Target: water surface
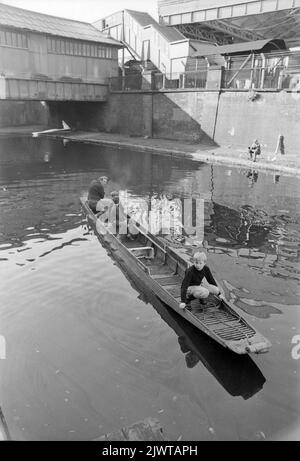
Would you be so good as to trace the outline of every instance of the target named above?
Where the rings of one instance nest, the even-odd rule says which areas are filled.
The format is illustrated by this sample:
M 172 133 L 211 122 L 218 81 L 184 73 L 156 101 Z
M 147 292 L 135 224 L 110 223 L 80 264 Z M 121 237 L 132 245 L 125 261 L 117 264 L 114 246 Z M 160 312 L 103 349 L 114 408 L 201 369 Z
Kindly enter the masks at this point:
M 167 438 L 174 440 L 251 440 L 281 437 L 294 431 L 299 421 L 299 364 L 291 355 L 293 335 L 299 334 L 299 187 L 295 178 L 174 159 L 168 157 L 90 145 L 37 138 L 2 138 L 0 142 L 0 259 L 1 283 L 0 334 L 6 338 L 6 360 L 0 360 L 0 404 L 12 438 L 20 440 L 90 440 L 150 416 L 160 419 Z M 208 242 L 210 266 L 226 293 L 249 321 L 274 345 L 268 354 L 255 357 L 236 357 L 198 332 L 163 305 L 137 281 L 128 277 L 124 268 L 103 248 L 87 226 L 79 205 L 79 196 L 87 190 L 89 182 L 102 173 L 111 177 L 110 189 L 127 190 L 132 196 L 143 197 L 169 192 L 180 198 L 205 198 L 205 238 Z

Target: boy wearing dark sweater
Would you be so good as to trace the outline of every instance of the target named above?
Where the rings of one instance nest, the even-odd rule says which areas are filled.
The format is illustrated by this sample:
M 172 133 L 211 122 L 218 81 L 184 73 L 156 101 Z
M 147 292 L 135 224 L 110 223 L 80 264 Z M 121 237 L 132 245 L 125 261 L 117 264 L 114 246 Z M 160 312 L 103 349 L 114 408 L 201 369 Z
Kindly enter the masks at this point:
M 181 299 L 180 308 L 184 309 L 187 303 L 193 299 L 204 299 L 208 297 L 210 293 L 217 295 L 221 293 L 214 278 L 213 277 L 209 268 L 206 264 L 207 258 L 205 253 L 201 252 L 198 252 L 194 254 L 192 261 L 193 265 L 187 269 L 185 275 L 181 288 Z M 207 283 L 203 283 L 204 277 Z

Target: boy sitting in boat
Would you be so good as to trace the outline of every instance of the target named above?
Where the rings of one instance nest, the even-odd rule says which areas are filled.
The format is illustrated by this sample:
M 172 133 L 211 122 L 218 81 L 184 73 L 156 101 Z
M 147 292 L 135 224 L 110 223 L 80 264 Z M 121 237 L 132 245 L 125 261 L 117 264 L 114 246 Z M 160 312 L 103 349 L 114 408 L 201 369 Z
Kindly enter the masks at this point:
M 219 296 L 221 293 L 214 278 L 213 277 L 209 268 L 206 264 L 207 260 L 207 255 L 203 252 L 197 252 L 193 255 L 192 262 L 192 266 L 187 269 L 185 275 L 184 279 L 181 286 L 181 299 L 180 308 L 184 309 L 188 303 L 194 299 L 198 299 L 201 300 L 206 299 L 209 295 L 211 293 Z M 204 277 L 206 279 L 206 283 L 204 285 L 203 281 Z

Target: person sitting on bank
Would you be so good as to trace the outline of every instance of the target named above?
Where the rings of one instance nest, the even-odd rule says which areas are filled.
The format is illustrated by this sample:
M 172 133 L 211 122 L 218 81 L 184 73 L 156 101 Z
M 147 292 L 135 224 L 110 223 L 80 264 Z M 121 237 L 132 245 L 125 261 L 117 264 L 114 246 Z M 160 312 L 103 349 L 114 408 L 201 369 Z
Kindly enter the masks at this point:
M 250 159 L 256 162 L 256 157 L 261 154 L 261 148 L 260 144 L 257 139 L 255 139 L 250 147 L 248 147 L 248 152 L 250 156 Z
M 104 187 L 108 184 L 109 180 L 110 179 L 106 176 L 101 176 L 97 179 L 92 181 L 89 187 L 88 196 L 88 204 L 92 211 L 95 213 L 102 210 L 103 206 L 103 204 L 101 205 L 100 201 L 104 199 L 105 195 L 105 192 Z
M 211 293 L 215 295 L 220 296 L 221 292 L 217 285 L 216 281 L 213 277 L 209 268 L 206 264 L 207 260 L 207 255 L 203 252 L 196 252 L 192 258 L 192 266 L 187 269 L 185 275 L 184 279 L 181 286 L 181 299 L 180 308 L 183 309 L 194 299 L 198 299 L 201 300 L 206 299 L 209 295 Z M 205 278 L 207 283 L 203 284 Z

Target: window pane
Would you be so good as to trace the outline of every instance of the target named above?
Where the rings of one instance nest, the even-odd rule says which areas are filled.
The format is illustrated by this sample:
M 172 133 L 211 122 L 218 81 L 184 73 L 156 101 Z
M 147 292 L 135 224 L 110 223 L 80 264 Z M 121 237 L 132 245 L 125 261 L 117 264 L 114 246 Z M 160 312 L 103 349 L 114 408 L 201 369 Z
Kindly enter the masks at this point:
M 0 31 L 0 44 L 4 44 L 6 43 L 5 40 L 5 33 L 4 31 Z
M 28 48 L 28 40 L 27 35 L 24 34 L 22 37 L 23 46 L 24 48 Z
M 11 46 L 12 44 L 12 37 L 11 32 L 6 31 L 5 34 L 6 39 L 5 41 L 6 45 Z
M 12 33 L 12 46 L 16 47 L 17 45 L 17 37 L 16 33 Z

